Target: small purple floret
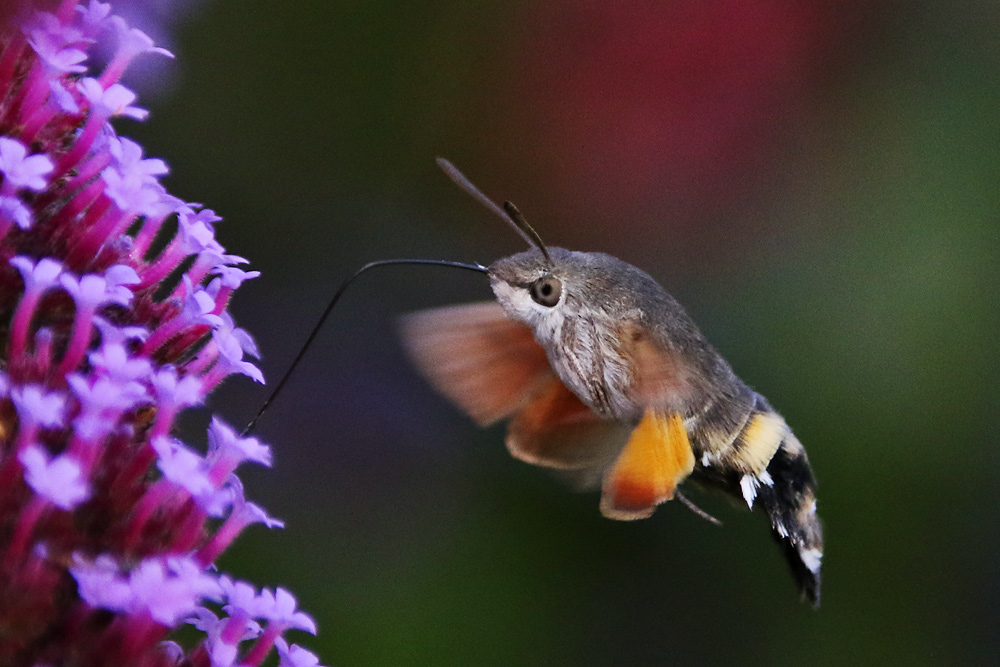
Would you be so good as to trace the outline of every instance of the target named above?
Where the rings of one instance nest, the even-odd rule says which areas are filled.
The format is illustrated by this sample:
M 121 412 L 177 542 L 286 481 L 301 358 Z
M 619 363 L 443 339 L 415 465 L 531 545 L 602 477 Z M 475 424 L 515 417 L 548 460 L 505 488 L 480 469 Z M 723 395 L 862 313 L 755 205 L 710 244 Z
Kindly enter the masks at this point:
M 301 647 L 296 645 L 289 646 L 287 642 L 282 638 L 278 638 L 275 643 L 276 648 L 279 656 L 279 663 L 278 667 L 319 667 L 319 660 L 316 655 Z
M 156 47 L 154 41 L 142 31 L 135 28 L 130 28 L 122 18 L 117 16 L 111 16 L 110 21 L 118 36 L 118 44 L 116 58 L 121 58 L 129 61 L 142 53 L 154 53 L 172 58 L 175 56 L 165 48 Z
M 94 37 L 105 28 L 105 23 L 109 18 L 111 10 L 111 4 L 99 2 L 98 0 L 91 0 L 86 6 L 77 6 L 76 9 L 79 14 L 81 29 L 84 34 L 89 37 Z
M 55 168 L 52 162 L 45 154 L 27 155 L 27 150 L 19 141 L 6 137 L 0 137 L 0 172 L 4 177 L 4 188 L 8 190 L 24 188 L 37 191 L 43 190 L 47 184 L 45 177 Z
M 102 555 L 91 563 L 80 558 L 75 558 L 75 564 L 69 568 L 76 581 L 81 598 L 92 607 L 122 612 L 127 610 L 131 595 L 127 581 L 120 577 L 117 565 L 112 557 L 108 555 Z
M 203 400 L 203 392 L 200 380 L 196 377 L 187 376 L 180 378 L 175 367 L 167 366 L 154 374 L 150 379 L 153 388 L 159 400 L 168 403 L 172 406 L 185 407 L 200 404 Z
M 116 83 L 105 90 L 95 78 L 83 78 L 78 85 L 78 90 L 90 104 L 92 112 L 103 118 L 123 116 L 143 121 L 148 115 L 148 111 L 131 105 L 136 98 L 136 94 L 124 86 Z
M 25 230 L 29 229 L 33 224 L 32 212 L 20 199 L 15 196 L 5 195 L 0 195 L 0 221 L 12 222 L 22 229 Z
M 316 626 L 314 621 L 309 615 L 297 610 L 297 602 L 294 596 L 286 590 L 279 587 L 273 593 L 267 589 L 262 590 L 261 595 L 260 613 L 262 617 L 271 622 L 285 627 L 299 629 L 314 634 L 316 633 Z
M 124 265 L 117 265 L 109 268 L 104 276 L 89 274 L 79 277 L 66 273 L 60 276 L 60 284 L 73 298 L 81 310 L 92 310 L 104 305 L 113 303 L 125 306 L 129 304 L 134 294 L 126 285 L 139 283 L 139 279 L 134 269 Z
M 51 258 L 43 258 L 36 263 L 27 257 L 18 256 L 11 259 L 10 263 L 20 271 L 23 280 L 27 291 L 39 291 L 47 289 L 57 284 L 59 277 L 63 270 L 61 263 Z
M 209 427 L 208 435 L 209 441 L 209 458 L 214 461 L 225 461 L 233 467 L 244 461 L 252 461 L 270 468 L 272 461 L 272 455 L 270 447 L 261 443 L 257 438 L 249 437 L 239 437 L 234 429 L 217 417 L 214 417 Z
M 151 370 L 151 363 L 147 358 L 129 356 L 125 346 L 120 342 L 106 342 L 99 350 L 89 355 L 89 359 L 92 365 L 112 378 L 118 380 L 133 381 L 142 379 L 148 376 Z
M 55 427 L 61 425 L 65 408 L 65 397 L 59 392 L 46 392 L 42 387 L 35 385 L 26 386 L 11 388 L 10 395 L 19 414 L 23 420 L 45 427 Z
M 231 289 L 236 289 L 245 281 L 251 279 L 256 278 L 260 275 L 260 271 L 244 271 L 235 267 L 222 265 L 218 265 L 213 269 L 212 273 L 220 277 L 222 286 Z
M 90 486 L 79 464 L 65 455 L 61 455 L 50 459 L 40 446 L 29 446 L 20 452 L 18 458 L 25 468 L 27 483 L 37 494 L 63 510 L 71 510 L 90 496 Z
M 158 456 L 157 466 L 166 478 L 178 486 L 185 489 L 192 497 L 198 498 L 212 494 L 216 489 L 208 474 L 209 468 L 205 459 L 185 447 L 177 441 L 164 437 L 154 439 L 152 444 Z

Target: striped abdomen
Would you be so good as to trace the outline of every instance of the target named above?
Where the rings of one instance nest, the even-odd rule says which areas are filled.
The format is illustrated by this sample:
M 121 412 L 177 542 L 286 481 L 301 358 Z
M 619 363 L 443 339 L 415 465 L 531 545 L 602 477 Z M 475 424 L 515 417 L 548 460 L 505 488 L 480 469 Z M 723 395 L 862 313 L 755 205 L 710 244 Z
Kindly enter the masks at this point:
M 823 550 L 822 528 L 816 513 L 815 481 L 805 450 L 783 419 L 760 394 L 748 389 L 741 396 L 716 399 L 705 409 L 687 418 L 685 424 L 696 459 L 693 476 L 743 499 L 751 509 L 761 509 L 769 516 L 773 536 L 783 548 L 804 596 L 816 606 L 820 593 L 820 569 Z

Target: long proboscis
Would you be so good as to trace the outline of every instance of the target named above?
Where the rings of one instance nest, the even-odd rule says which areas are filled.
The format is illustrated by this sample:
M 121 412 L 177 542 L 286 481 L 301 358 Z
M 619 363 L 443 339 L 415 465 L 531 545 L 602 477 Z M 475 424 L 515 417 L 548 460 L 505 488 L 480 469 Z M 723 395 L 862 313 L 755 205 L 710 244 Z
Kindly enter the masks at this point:
M 397 265 L 419 265 L 442 266 L 470 270 L 486 274 L 487 268 L 479 264 L 472 264 L 446 260 L 407 258 L 397 259 L 377 260 L 364 265 L 342 283 L 334 295 L 294 359 L 274 389 L 248 424 L 241 433 L 241 437 L 245 437 L 251 434 L 258 420 L 278 396 L 314 341 L 334 308 L 346 290 L 356 279 L 369 270 L 379 267 Z
M 511 225 L 526 242 L 540 251 L 547 261 L 551 264 L 551 259 L 545 246 L 538 234 L 512 202 L 505 201 L 502 208 L 483 193 L 448 160 L 440 157 L 435 160 L 445 174 L 457 185 L 488 209 Z

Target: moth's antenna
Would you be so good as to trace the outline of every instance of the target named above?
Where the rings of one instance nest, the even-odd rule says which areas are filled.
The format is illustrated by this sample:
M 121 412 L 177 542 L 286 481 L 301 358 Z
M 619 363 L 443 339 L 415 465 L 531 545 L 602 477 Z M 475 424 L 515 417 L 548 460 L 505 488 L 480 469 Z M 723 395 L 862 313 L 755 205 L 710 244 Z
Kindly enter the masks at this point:
M 252 432 L 258 420 L 278 396 L 311 345 L 330 314 L 350 284 L 361 275 L 371 269 L 384 266 L 397 265 L 422 265 L 443 266 L 469 270 L 483 273 L 487 273 L 487 268 L 479 264 L 473 264 L 444 260 L 404 258 L 373 261 L 364 265 L 342 283 L 334 295 L 289 367 L 256 414 L 239 435 L 246 437 Z
M 447 159 L 438 157 L 436 161 L 438 165 L 453 182 L 491 211 L 509 223 L 528 244 L 533 246 L 540 250 L 547 262 L 551 263 L 551 259 L 545 246 L 540 237 L 512 202 L 505 201 L 502 208 L 491 200 L 474 185 Z
M 503 208 L 509 219 L 519 229 L 529 236 L 532 244 L 539 249 L 547 261 L 551 264 L 552 261 L 545 246 L 537 232 L 530 225 L 522 214 L 512 202 L 508 200 L 503 202 Z
M 679 491 L 675 491 L 675 497 L 691 511 L 701 518 L 717 526 L 723 526 L 722 522 L 716 518 L 700 508 L 696 505 Z

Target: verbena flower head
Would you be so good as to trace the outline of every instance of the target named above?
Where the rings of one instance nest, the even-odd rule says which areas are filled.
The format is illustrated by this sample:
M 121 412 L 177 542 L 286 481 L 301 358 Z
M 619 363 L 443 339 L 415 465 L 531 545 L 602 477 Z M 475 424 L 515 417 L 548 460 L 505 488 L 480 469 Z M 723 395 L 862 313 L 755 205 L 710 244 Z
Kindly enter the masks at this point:
M 216 213 L 169 195 L 158 179 L 168 171 L 163 160 L 145 157 L 139 145 L 117 135 L 112 119 L 143 120 L 148 115 L 119 79 L 134 58 L 170 56 L 99 1 L 63 0 L 40 8 L 0 11 L 0 342 L 5 353 L 0 369 L 0 663 L 30 665 L 258 665 L 274 651 L 281 665 L 316 665 L 316 656 L 284 640 L 286 630 L 315 632 L 315 625 L 285 589 L 261 590 L 217 573 L 212 562 L 252 522 L 276 528 L 282 524 L 246 498 L 235 470 L 245 463 L 270 466 L 271 450 L 257 439 L 242 437 L 221 419 L 213 418 L 205 447 L 179 442 L 171 432 L 180 411 L 204 403 L 208 392 L 229 375 L 242 374 L 262 383 L 261 371 L 247 358 L 258 356 L 253 339 L 228 315 L 227 304 L 240 283 L 259 274 L 239 268 L 247 260 L 227 253 L 215 237 Z M 91 71 L 88 52 L 97 41 L 111 38 L 117 46 L 101 71 Z M 205 636 L 183 645 L 169 639 L 173 631 L 190 622 Z

